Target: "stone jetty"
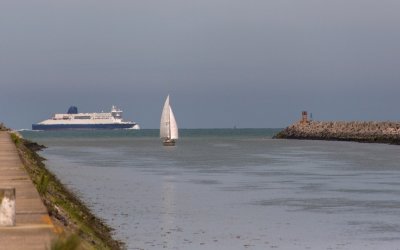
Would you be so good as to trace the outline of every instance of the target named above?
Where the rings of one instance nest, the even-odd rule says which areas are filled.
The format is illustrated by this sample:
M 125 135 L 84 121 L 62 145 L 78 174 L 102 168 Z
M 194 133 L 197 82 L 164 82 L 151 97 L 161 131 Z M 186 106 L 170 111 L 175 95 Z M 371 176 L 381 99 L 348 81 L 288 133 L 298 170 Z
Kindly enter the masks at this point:
M 0 228 L 0 249 L 50 249 L 52 239 L 55 237 L 54 226 L 48 214 L 48 212 L 29 176 L 26 172 L 19 156 L 15 145 L 10 136 L 9 132 L 4 131 L 0 131 L 0 221 L 2 221 Z M 0 130 L 5 130 L 1 124 Z
M 343 121 L 310 121 L 307 117 L 307 113 L 303 111 L 302 119 L 298 122 L 286 128 L 275 136 L 275 138 L 282 139 L 297 139 L 320 140 L 356 141 L 358 142 L 381 143 L 400 144 L 400 122 L 393 122 L 387 121 L 383 122 L 373 121 L 353 121 L 349 122 Z

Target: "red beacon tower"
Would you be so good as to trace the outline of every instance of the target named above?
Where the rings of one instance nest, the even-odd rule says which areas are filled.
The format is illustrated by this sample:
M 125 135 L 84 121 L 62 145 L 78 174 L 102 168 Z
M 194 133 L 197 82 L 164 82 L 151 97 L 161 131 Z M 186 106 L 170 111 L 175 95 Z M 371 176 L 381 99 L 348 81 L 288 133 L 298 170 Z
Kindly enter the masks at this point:
M 302 111 L 302 114 L 300 122 L 302 124 L 308 124 L 309 122 L 308 115 L 307 111 Z

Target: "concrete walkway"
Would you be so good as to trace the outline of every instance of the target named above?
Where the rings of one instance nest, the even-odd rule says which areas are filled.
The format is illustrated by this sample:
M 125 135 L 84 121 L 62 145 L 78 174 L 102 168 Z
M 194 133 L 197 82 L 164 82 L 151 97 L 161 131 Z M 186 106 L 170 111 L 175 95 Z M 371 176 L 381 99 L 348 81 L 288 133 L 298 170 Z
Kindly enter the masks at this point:
M 48 213 L 39 195 L 30 178 L 26 172 L 18 155 L 17 150 L 8 133 L 0 130 L 0 188 L 16 187 L 16 227 L 0 227 L 0 250 L 17 249 L 50 249 L 50 244 L 55 235 L 54 232 L 54 227 L 48 215 Z

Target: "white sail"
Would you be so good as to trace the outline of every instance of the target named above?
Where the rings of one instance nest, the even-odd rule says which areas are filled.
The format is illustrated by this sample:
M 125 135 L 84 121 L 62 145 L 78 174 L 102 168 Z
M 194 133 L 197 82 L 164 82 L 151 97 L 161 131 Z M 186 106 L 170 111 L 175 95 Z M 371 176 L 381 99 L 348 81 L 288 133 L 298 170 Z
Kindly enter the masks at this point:
M 170 138 L 170 109 L 171 111 L 169 104 L 169 95 L 168 95 L 164 104 L 163 110 L 161 115 L 160 126 L 160 138 Z
M 178 139 L 178 129 L 175 117 L 169 103 L 169 95 L 168 95 L 164 104 L 163 110 L 161 115 L 160 126 L 160 138 L 167 140 L 174 140 Z
M 177 138 L 178 140 L 178 129 L 177 125 L 176 120 L 173 113 L 172 109 L 169 105 L 170 111 L 170 139 L 176 140 Z

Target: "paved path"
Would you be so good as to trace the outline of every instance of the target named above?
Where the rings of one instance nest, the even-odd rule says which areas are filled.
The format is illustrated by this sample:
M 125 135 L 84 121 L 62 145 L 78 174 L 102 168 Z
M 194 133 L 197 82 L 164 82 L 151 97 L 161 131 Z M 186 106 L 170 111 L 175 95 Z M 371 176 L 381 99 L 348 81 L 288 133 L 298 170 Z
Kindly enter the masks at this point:
M 0 131 L 0 188 L 16 187 L 16 227 L 0 227 L 0 250 L 17 249 L 50 249 L 50 244 L 51 240 L 54 236 L 54 227 L 49 217 L 46 209 L 39 195 L 30 178 L 26 172 L 18 155 L 17 150 L 8 133 Z

